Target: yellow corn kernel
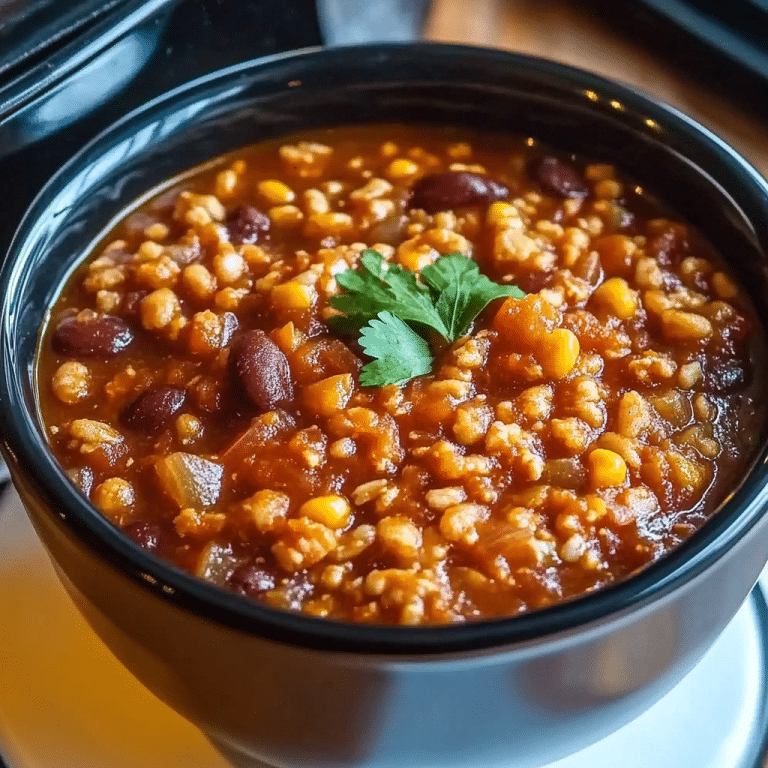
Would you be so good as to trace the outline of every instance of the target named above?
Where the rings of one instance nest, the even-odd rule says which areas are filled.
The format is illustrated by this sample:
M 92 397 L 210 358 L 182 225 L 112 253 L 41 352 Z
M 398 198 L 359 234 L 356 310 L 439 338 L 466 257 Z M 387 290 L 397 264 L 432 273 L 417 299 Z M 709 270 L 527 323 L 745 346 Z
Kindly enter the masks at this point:
M 434 263 L 439 256 L 439 253 L 427 243 L 418 243 L 416 239 L 408 240 L 401 244 L 397 251 L 397 260 L 401 266 L 414 272 L 418 272 L 425 267 Z
M 271 207 L 268 212 L 269 217 L 274 224 L 278 226 L 295 226 L 302 222 L 304 217 L 303 212 L 297 206 L 288 204 Z
M 563 378 L 573 370 L 580 352 L 580 344 L 574 333 L 567 329 L 557 328 L 550 334 L 546 334 L 541 338 L 539 351 L 535 356 L 544 373 L 548 378 L 557 379 Z
M 276 286 L 272 289 L 271 298 L 272 307 L 280 309 L 297 310 L 306 310 L 312 307 L 315 299 L 315 291 L 312 286 L 304 285 L 294 280 Z
M 723 299 L 734 299 L 738 294 L 738 288 L 732 280 L 723 272 L 716 272 L 712 277 L 712 286 L 717 296 Z
M 613 179 L 605 179 L 598 182 L 595 186 L 595 195 L 598 199 L 605 200 L 613 200 L 619 198 L 623 192 L 623 188 L 621 184 Z
M 519 215 L 517 209 L 509 203 L 497 201 L 490 205 L 487 212 L 487 223 L 494 224 L 501 222 L 509 218 L 514 218 Z
M 626 280 L 618 277 L 614 277 L 607 280 L 597 288 L 593 295 L 594 299 L 620 319 L 625 320 L 631 319 L 635 314 L 639 305 L 637 293 L 630 288 Z
M 625 235 L 617 234 L 603 236 L 593 241 L 592 245 L 600 256 L 601 263 L 606 273 L 611 274 L 631 274 L 633 259 L 637 252 L 637 246 L 631 238 Z
M 587 512 L 583 516 L 586 522 L 592 523 L 604 517 L 607 513 L 607 504 L 600 496 L 591 495 L 586 496 Z
M 282 182 L 277 180 L 266 180 L 258 183 L 257 187 L 258 191 L 267 202 L 274 206 L 284 205 L 293 202 L 295 198 L 295 193 L 291 188 Z
M 305 387 L 302 394 L 306 407 L 319 416 L 330 417 L 345 407 L 352 396 L 354 384 L 352 374 L 341 374 L 329 377 Z
M 310 236 L 323 237 L 335 237 L 344 236 L 350 233 L 354 226 L 354 222 L 351 216 L 345 213 L 331 212 L 311 215 L 307 221 L 305 228 L 305 233 Z
M 619 454 L 607 449 L 596 448 L 588 456 L 590 477 L 595 487 L 609 487 L 621 485 L 627 478 L 627 466 L 624 460 Z
M 695 313 L 672 309 L 666 309 L 661 313 L 662 329 L 665 337 L 672 340 L 691 341 L 703 340 L 711 336 L 714 331 L 713 325 L 709 319 Z
M 335 495 L 327 495 L 312 499 L 304 503 L 299 510 L 299 516 L 308 518 L 331 528 L 337 529 L 345 527 L 349 519 L 350 513 L 350 506 L 345 498 Z
M 389 165 L 386 171 L 387 177 L 393 180 L 398 180 L 407 179 L 419 172 L 419 166 L 411 160 L 399 158 L 392 161 Z

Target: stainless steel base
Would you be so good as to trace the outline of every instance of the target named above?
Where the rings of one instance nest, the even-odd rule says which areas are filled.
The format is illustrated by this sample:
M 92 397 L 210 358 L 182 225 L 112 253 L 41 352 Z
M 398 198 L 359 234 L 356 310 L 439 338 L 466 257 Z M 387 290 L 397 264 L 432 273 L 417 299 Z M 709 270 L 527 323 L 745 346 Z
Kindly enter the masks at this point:
M 199 732 L 151 695 L 115 660 L 80 617 L 61 588 L 14 492 L 8 491 L 0 501 L 0 751 L 10 768 L 225 768 L 233 764 L 257 768 L 252 762 L 228 761 L 205 740 Z M 613 735 L 577 754 L 542 768 L 764 768 L 768 741 L 768 677 L 766 667 L 768 644 L 768 582 L 764 579 L 701 663 L 657 705 Z

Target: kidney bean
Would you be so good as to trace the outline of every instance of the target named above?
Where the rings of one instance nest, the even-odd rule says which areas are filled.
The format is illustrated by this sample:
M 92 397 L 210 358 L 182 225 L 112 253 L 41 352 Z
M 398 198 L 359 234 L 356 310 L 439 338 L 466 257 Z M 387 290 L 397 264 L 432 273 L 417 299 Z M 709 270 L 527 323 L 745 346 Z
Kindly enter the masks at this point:
M 183 405 L 186 398 L 186 390 L 172 387 L 159 387 L 145 391 L 134 400 L 121 414 L 121 423 L 130 430 L 150 437 L 159 433 L 162 428 Z
M 408 221 L 407 217 L 398 212 L 391 216 L 385 218 L 373 226 L 368 233 L 368 241 L 374 243 L 384 243 L 396 246 L 403 240 Z
M 123 296 L 120 308 L 120 312 L 124 317 L 135 318 L 139 318 L 140 306 L 143 299 L 149 294 L 149 290 L 127 291 Z
M 230 588 L 234 591 L 239 594 L 255 597 L 274 588 L 275 584 L 275 577 L 265 567 L 261 566 L 257 563 L 249 563 L 236 569 L 230 578 Z
M 527 294 L 537 293 L 546 286 L 551 277 L 551 273 L 541 272 L 522 272 L 514 276 L 512 284 L 518 287 Z
M 701 357 L 700 362 L 702 373 L 701 389 L 708 394 L 721 395 L 733 393 L 746 384 L 750 378 L 741 361 L 725 356 L 721 356 L 714 353 L 710 353 Z
M 415 182 L 408 205 L 408 209 L 422 209 L 430 214 L 445 210 L 478 204 L 487 204 L 508 198 L 511 192 L 504 184 L 481 175 L 469 172 L 450 171 L 448 172 L 426 175 Z
M 155 554 L 162 555 L 166 554 L 170 551 L 173 544 L 174 537 L 172 533 L 162 527 L 158 524 L 145 521 L 136 521 L 128 524 L 123 528 L 123 532 L 136 542 L 143 548 L 148 551 Z
M 267 215 L 255 207 L 248 205 L 243 205 L 235 210 L 229 217 L 227 221 L 227 229 L 230 241 L 235 244 L 256 243 L 268 236 L 271 222 Z
M 556 196 L 567 198 L 585 197 L 589 192 L 584 181 L 573 166 L 553 156 L 544 156 L 534 160 L 529 164 L 528 169 L 533 180 L 537 182 L 544 192 Z
M 82 358 L 96 358 L 107 359 L 116 355 L 125 349 L 133 341 L 133 334 L 125 321 L 118 317 L 110 315 L 103 315 L 85 319 L 74 317 L 67 318 L 58 325 L 52 336 L 52 345 L 55 352 L 69 357 Z
M 185 244 L 172 244 L 165 247 L 164 253 L 181 266 L 185 266 L 198 261 L 203 254 L 203 250 L 198 239 L 196 237 L 193 242 Z
M 357 374 L 364 364 L 342 340 L 325 337 L 321 338 L 314 337 L 307 340 L 296 351 L 293 358 L 293 377 L 302 384 L 310 383 L 329 376 L 346 373 Z
M 230 372 L 235 384 L 260 411 L 270 411 L 276 404 L 292 400 L 294 395 L 293 383 L 287 357 L 262 330 L 253 330 L 239 337 L 232 346 L 229 357 Z
M 86 466 L 78 469 L 67 470 L 67 474 L 73 483 L 86 497 L 90 497 L 90 494 L 93 487 L 94 479 L 94 474 L 91 467 Z

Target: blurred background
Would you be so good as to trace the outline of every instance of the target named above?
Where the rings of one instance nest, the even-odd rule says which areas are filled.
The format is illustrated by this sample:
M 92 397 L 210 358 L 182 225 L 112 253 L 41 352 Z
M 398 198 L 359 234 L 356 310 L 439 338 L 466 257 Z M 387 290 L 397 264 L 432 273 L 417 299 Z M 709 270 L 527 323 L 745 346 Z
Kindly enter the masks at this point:
M 183 82 L 216 69 L 256 57 L 319 44 L 338 45 L 373 41 L 426 39 L 499 47 L 551 58 L 630 83 L 694 115 L 740 149 L 762 169 L 768 172 L 768 102 L 764 96 L 768 79 L 768 0 L 730 0 L 726 3 L 689 0 L 0 0 L 0 176 L 14 193 L 5 197 L 0 222 L 0 248 L 3 252 L 22 213 L 45 179 L 76 149 L 120 115 Z

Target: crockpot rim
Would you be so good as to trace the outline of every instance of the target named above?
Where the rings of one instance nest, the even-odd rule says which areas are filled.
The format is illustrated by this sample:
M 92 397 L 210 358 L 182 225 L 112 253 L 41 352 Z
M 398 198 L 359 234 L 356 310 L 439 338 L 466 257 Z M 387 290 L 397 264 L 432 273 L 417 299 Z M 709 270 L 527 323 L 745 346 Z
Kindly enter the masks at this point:
M 209 584 L 146 552 L 105 519 L 86 498 L 77 491 L 42 443 L 40 423 L 25 405 L 21 390 L 26 368 L 14 364 L 9 339 L 13 338 L 13 288 L 18 274 L 19 256 L 29 255 L 38 223 L 77 166 L 88 166 L 90 157 L 167 112 L 172 114 L 182 100 L 197 94 L 197 103 L 209 92 L 253 71 L 262 72 L 285 61 L 310 62 L 323 57 L 366 55 L 396 55 L 400 51 L 425 57 L 425 64 L 436 64 L 444 57 L 472 57 L 509 65 L 511 73 L 523 68 L 556 78 L 565 87 L 612 98 L 629 114 L 643 114 L 649 131 L 665 127 L 693 139 L 696 144 L 738 173 L 745 191 L 768 207 L 768 182 L 738 153 L 701 124 L 670 106 L 632 88 L 588 72 L 542 58 L 481 47 L 435 43 L 376 43 L 327 49 L 315 47 L 255 59 L 214 72 L 173 89 L 118 120 L 83 147 L 51 177 L 29 207 L 17 231 L 0 272 L 0 400 L 22 419 L 0 419 L 0 446 L 16 483 L 31 495 L 76 540 L 152 594 L 198 616 L 253 635 L 309 649 L 419 657 L 508 648 L 516 644 L 547 642 L 557 635 L 580 630 L 626 613 L 682 587 L 727 552 L 757 521 L 765 506 L 768 448 L 764 439 L 753 463 L 733 493 L 721 505 L 716 515 L 681 545 L 630 578 L 573 599 L 521 615 L 449 625 L 409 627 L 341 622 L 277 609 Z M 768 237 L 761 246 L 768 250 Z

